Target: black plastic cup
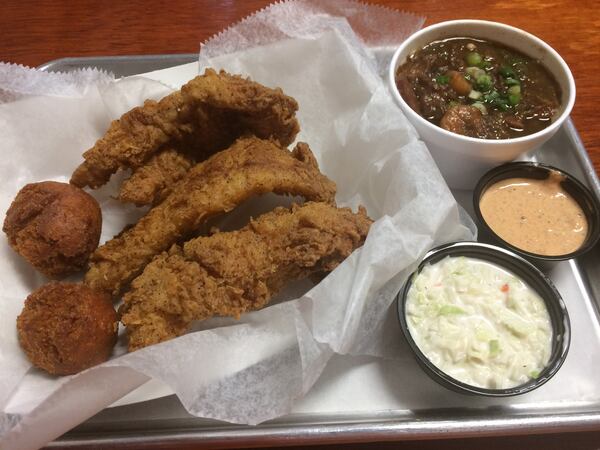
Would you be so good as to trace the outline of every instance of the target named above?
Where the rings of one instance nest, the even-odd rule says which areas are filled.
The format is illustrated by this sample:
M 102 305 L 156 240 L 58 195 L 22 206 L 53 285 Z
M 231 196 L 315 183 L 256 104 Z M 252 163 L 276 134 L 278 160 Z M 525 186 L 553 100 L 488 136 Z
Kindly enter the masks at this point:
M 482 176 L 475 188 L 473 194 L 473 204 L 475 213 L 480 226 L 489 235 L 499 244 L 521 255 L 534 260 L 551 261 L 565 260 L 578 257 L 590 250 L 595 246 L 600 236 L 600 205 L 597 199 L 588 188 L 573 176 L 563 170 L 537 162 L 512 162 L 495 167 Z M 498 236 L 494 230 L 484 219 L 480 209 L 480 200 L 487 189 L 495 183 L 505 179 L 514 178 L 547 179 L 551 173 L 557 173 L 562 177 L 561 186 L 579 205 L 584 213 L 588 224 L 588 233 L 582 245 L 575 251 L 560 255 L 546 255 L 529 252 L 514 245 Z
M 527 393 L 543 385 L 556 374 L 566 359 L 569 349 L 571 332 L 569 316 L 565 305 L 559 293 L 550 280 L 539 269 L 522 257 L 508 250 L 491 245 L 475 242 L 456 242 L 437 247 L 428 252 L 415 271 L 409 278 L 397 296 L 397 309 L 400 325 L 405 338 L 419 364 L 430 377 L 439 384 L 458 393 L 495 397 L 506 397 Z M 516 387 L 497 389 L 491 389 L 470 385 L 455 379 L 433 364 L 420 349 L 414 340 L 409 330 L 405 313 L 405 307 L 407 296 L 416 277 L 426 265 L 435 263 L 449 256 L 455 257 L 462 256 L 482 260 L 496 265 L 518 276 L 543 299 L 549 314 L 553 330 L 552 349 L 549 361 L 538 377 Z

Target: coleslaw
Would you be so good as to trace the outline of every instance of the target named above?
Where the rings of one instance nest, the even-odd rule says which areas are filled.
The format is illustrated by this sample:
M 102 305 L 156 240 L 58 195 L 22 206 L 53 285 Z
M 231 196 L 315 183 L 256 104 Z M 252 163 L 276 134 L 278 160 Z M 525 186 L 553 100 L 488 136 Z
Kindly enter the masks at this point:
M 492 389 L 503 389 L 520 385 L 538 376 L 547 364 L 551 355 L 553 332 L 550 316 L 542 298 L 518 277 L 502 268 L 486 261 L 465 257 L 448 257 L 438 262 L 425 266 L 415 279 L 408 293 L 406 303 L 406 316 L 409 330 L 416 344 L 426 357 L 441 370 L 457 380 L 470 385 Z

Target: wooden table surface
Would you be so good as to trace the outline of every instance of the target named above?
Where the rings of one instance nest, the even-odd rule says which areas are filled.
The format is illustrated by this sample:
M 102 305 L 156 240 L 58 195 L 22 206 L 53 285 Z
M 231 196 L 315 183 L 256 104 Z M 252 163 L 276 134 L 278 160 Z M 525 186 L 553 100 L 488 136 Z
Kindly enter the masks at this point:
M 4 0 L 0 17 L 0 60 L 33 66 L 58 58 L 84 56 L 192 53 L 198 51 L 200 42 L 257 10 L 269 4 L 270 0 L 222 1 L 195 0 L 175 1 L 151 0 L 106 1 L 90 0 Z M 600 66 L 600 38 L 597 0 L 522 0 L 518 1 L 492 0 L 481 3 L 464 0 L 372 0 L 372 2 L 412 12 L 426 17 L 426 25 L 446 20 L 462 18 L 484 19 L 502 22 L 527 30 L 547 42 L 562 55 L 572 70 L 577 86 L 577 98 L 572 117 L 596 169 L 600 174 L 600 127 L 598 123 L 600 88 L 598 77 Z M 584 433 L 502 438 L 482 438 L 463 440 L 431 441 L 417 446 L 424 449 L 534 448 L 555 449 L 561 448 L 600 449 L 600 431 Z M 418 444 L 402 443 L 390 445 L 346 445 L 342 448 L 413 448 Z

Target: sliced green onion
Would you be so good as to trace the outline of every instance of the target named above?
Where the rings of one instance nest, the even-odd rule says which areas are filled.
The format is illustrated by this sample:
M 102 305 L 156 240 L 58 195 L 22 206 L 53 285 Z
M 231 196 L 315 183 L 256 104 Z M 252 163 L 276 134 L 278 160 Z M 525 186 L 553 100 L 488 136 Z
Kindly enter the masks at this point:
M 482 91 L 488 91 L 492 88 L 493 82 L 492 84 L 492 79 L 489 75 L 485 74 L 484 75 L 478 76 L 476 79 L 476 83 L 478 88 Z
M 502 66 L 499 71 L 501 75 L 505 78 L 515 78 L 515 74 L 514 70 L 510 67 L 506 66 Z
M 520 85 L 512 85 L 507 91 L 509 95 L 521 94 L 521 89 Z
M 508 95 L 508 101 L 512 106 L 516 105 L 520 102 L 521 98 L 521 94 L 519 93 L 515 94 L 512 94 Z
M 445 75 L 440 75 L 435 78 L 435 79 L 437 83 L 441 85 L 445 85 L 449 83 L 449 76 Z
M 467 73 L 476 79 L 478 77 L 486 74 L 487 73 L 483 70 L 477 67 L 474 67 L 470 66 L 472 67 L 467 67 L 465 70 Z
M 500 99 L 496 99 L 493 104 L 499 109 L 503 111 L 507 111 L 511 108 L 510 107 L 507 101 L 499 98 Z
M 472 106 L 480 110 L 483 115 L 487 115 L 487 109 L 483 103 L 479 102 L 475 102 L 470 106 Z
M 488 103 L 491 103 L 499 97 L 501 95 L 496 91 L 494 90 L 484 95 L 484 101 Z
M 510 109 L 510 105 L 508 103 L 507 99 L 501 97 L 499 93 L 494 90 L 489 93 L 484 95 L 484 102 L 489 104 L 503 111 L 506 111 Z
M 466 61 L 469 66 L 477 66 L 482 63 L 482 58 L 480 54 L 476 52 L 469 52 L 466 56 Z
M 513 86 L 520 85 L 520 81 L 514 78 L 510 78 L 510 77 L 505 79 L 505 84 L 509 86 Z
M 471 90 L 471 91 L 468 95 L 469 98 L 475 100 L 479 99 L 482 95 L 482 93 L 476 90 Z
M 535 370 L 529 373 L 530 378 L 531 378 L 535 379 L 539 377 L 540 373 L 539 371 Z

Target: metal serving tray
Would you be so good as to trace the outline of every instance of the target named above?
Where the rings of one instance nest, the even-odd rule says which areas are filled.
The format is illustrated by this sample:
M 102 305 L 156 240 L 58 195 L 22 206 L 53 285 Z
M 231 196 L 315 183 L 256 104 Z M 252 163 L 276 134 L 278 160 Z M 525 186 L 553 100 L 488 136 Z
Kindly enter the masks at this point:
M 140 447 L 150 444 L 180 446 L 192 443 L 210 447 L 289 445 L 295 444 L 357 442 L 521 434 L 573 431 L 600 430 L 600 399 L 591 401 L 563 402 L 558 405 L 541 407 L 529 403 L 515 408 L 510 405 L 490 406 L 460 407 L 387 409 L 353 412 L 296 413 L 252 427 L 236 425 L 189 416 L 175 395 L 153 400 L 106 409 L 52 443 L 47 447 L 102 448 L 119 444 L 119 448 Z M 556 282 L 585 303 L 585 313 L 591 317 L 593 331 L 600 337 L 600 244 L 581 258 L 550 267 L 542 267 Z M 529 159 L 542 161 L 559 167 L 576 176 L 600 198 L 600 182 L 572 123 L 569 119 L 555 136 L 541 148 L 529 155 Z M 86 67 L 95 67 L 113 72 L 117 76 L 126 76 L 165 68 L 195 61 L 197 54 L 79 58 L 64 58 L 41 65 L 40 69 L 48 71 L 68 71 Z M 455 191 L 456 199 L 471 213 L 471 191 Z

